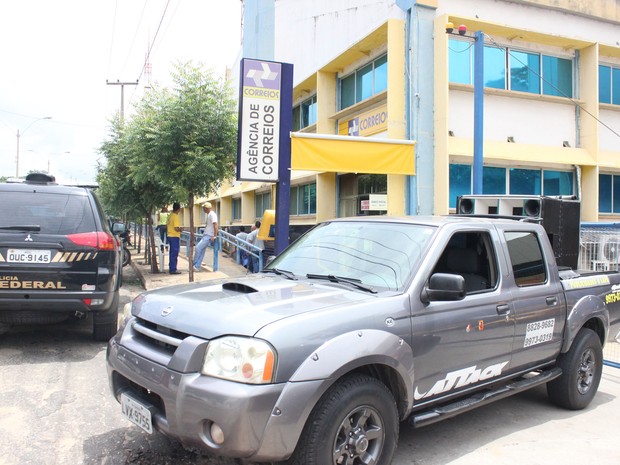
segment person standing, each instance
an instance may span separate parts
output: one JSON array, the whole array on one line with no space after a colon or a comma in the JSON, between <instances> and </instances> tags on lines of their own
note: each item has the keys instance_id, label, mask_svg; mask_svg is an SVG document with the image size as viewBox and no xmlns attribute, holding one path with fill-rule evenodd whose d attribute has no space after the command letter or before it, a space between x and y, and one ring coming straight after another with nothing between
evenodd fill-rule
<instances>
[{"instance_id":1,"label":"person standing","mask_svg":"<svg viewBox=\"0 0 620 465\"><path fill-rule=\"evenodd\" d=\"M239 250L239 256L240 262L243 266L247 268L249 266L248 262L248 258L246 250L246 245L240 242L239 241L237 247ZM240 231L236 235L236 239L242 241L247 241L248 234L245 229L245 226L240 226Z\"/></svg>"},{"instance_id":2,"label":"person standing","mask_svg":"<svg viewBox=\"0 0 620 465\"><path fill-rule=\"evenodd\" d=\"M216 213L212 210L212 206L210 202L203 203L203 209L207 215L206 222L202 238L198 244L197 244L195 249L193 265L196 272L200 271L206 248L213 245L218 235L218 222Z\"/></svg>"},{"instance_id":3,"label":"person standing","mask_svg":"<svg viewBox=\"0 0 620 465\"><path fill-rule=\"evenodd\" d=\"M169 246L169 274L181 274L181 272L177 270L178 255L180 250L180 242L181 224L179 215L180 207L180 203L176 202L173 205L173 211L169 214L167 222L167 234Z\"/></svg>"},{"instance_id":4,"label":"person standing","mask_svg":"<svg viewBox=\"0 0 620 465\"><path fill-rule=\"evenodd\" d=\"M157 215L158 222L157 231L158 229L161 242L161 251L163 252L166 244L167 230L167 222L169 214L168 210L165 205Z\"/></svg>"},{"instance_id":5,"label":"person standing","mask_svg":"<svg viewBox=\"0 0 620 465\"><path fill-rule=\"evenodd\" d=\"M262 255L264 248L264 241L258 238L258 233L261 225L261 221L256 221L252 227L252 231L247 235L247 241L259 249L258 254ZM251 255L252 268L250 271L256 273L260 271L259 266L259 259L257 256ZM252 251L256 254L256 249Z\"/></svg>"}]
</instances>

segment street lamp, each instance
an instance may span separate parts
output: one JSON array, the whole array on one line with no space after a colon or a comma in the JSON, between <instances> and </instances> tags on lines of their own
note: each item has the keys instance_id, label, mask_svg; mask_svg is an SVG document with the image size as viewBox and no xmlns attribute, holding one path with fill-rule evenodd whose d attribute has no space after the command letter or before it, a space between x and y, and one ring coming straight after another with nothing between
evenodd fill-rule
<instances>
[{"instance_id":1,"label":"street lamp","mask_svg":"<svg viewBox=\"0 0 620 465\"><path fill-rule=\"evenodd\" d=\"M17 140L16 161L16 173L15 177L18 178L19 176L19 158L20 136L24 133L34 124L39 121L44 120L49 120L53 118L51 116L47 116L45 117L39 118L30 123L22 132L21 135L19 129L17 129Z\"/></svg>"}]
</instances>

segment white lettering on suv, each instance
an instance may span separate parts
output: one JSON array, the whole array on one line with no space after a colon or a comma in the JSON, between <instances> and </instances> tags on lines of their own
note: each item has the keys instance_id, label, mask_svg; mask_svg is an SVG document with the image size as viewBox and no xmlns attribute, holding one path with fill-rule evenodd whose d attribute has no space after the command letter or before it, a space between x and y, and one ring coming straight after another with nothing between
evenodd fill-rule
<instances>
[{"instance_id":1,"label":"white lettering on suv","mask_svg":"<svg viewBox=\"0 0 620 465\"><path fill-rule=\"evenodd\" d=\"M501 375L503 368L509 363L507 361L496 364L492 365L484 369L478 369L476 365L448 373L445 378L437 381L429 391L422 393L418 391L417 385L414 394L414 399L419 400L472 384Z\"/></svg>"}]
</instances>

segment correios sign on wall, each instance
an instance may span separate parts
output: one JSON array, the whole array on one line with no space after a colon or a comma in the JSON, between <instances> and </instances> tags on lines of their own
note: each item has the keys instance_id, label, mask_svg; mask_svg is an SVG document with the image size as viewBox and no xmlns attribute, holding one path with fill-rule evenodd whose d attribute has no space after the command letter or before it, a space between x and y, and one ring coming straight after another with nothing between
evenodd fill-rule
<instances>
[{"instance_id":1,"label":"correios sign on wall","mask_svg":"<svg viewBox=\"0 0 620 465\"><path fill-rule=\"evenodd\" d=\"M278 176L280 141L280 115L282 80L282 63L255 60L251 59L241 60L240 83L238 166L237 179L247 181L263 181L274 182L278 181Z\"/></svg>"}]
</instances>

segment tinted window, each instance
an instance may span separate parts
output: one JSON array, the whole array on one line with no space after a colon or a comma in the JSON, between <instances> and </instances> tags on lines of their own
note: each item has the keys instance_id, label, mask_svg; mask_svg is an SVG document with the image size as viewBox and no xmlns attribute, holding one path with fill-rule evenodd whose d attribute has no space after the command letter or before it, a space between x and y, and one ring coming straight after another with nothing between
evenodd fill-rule
<instances>
[{"instance_id":1,"label":"tinted window","mask_svg":"<svg viewBox=\"0 0 620 465\"><path fill-rule=\"evenodd\" d=\"M514 51L510 51L510 76L511 90L518 91L540 94L540 80L539 76L540 70L540 57L538 54Z\"/></svg>"},{"instance_id":2,"label":"tinted window","mask_svg":"<svg viewBox=\"0 0 620 465\"><path fill-rule=\"evenodd\" d=\"M0 206L0 227L25 225L34 226L40 226L40 232L45 234L66 235L76 233L91 232L96 230L96 226L93 213L87 196L52 193L12 192L2 192Z\"/></svg>"},{"instance_id":3,"label":"tinted window","mask_svg":"<svg viewBox=\"0 0 620 465\"><path fill-rule=\"evenodd\" d=\"M572 97L572 61L568 59L548 56L543 56L543 94L547 95L567 97Z\"/></svg>"},{"instance_id":4,"label":"tinted window","mask_svg":"<svg viewBox=\"0 0 620 465\"><path fill-rule=\"evenodd\" d=\"M611 68L608 66L599 65L599 101L602 103L611 103Z\"/></svg>"},{"instance_id":5,"label":"tinted window","mask_svg":"<svg viewBox=\"0 0 620 465\"><path fill-rule=\"evenodd\" d=\"M500 48L485 46L484 49L484 82L485 87L504 89L506 88L506 57L505 50Z\"/></svg>"},{"instance_id":6,"label":"tinted window","mask_svg":"<svg viewBox=\"0 0 620 465\"><path fill-rule=\"evenodd\" d=\"M471 61L470 50L473 44L465 41L450 39L449 44L449 81L451 82L463 84L471 84Z\"/></svg>"},{"instance_id":7,"label":"tinted window","mask_svg":"<svg viewBox=\"0 0 620 465\"><path fill-rule=\"evenodd\" d=\"M457 196L472 194L472 170L471 165L457 164L450 164L449 171L449 204L450 208L456 208Z\"/></svg>"},{"instance_id":8,"label":"tinted window","mask_svg":"<svg viewBox=\"0 0 620 465\"><path fill-rule=\"evenodd\" d=\"M522 232L505 232L505 237L516 284L520 287L545 283L547 279L546 270L544 263L542 251L536 235L534 233Z\"/></svg>"},{"instance_id":9,"label":"tinted window","mask_svg":"<svg viewBox=\"0 0 620 465\"><path fill-rule=\"evenodd\" d=\"M599 212L604 213L611 213L612 209L612 175L602 174L599 177Z\"/></svg>"}]
</instances>

